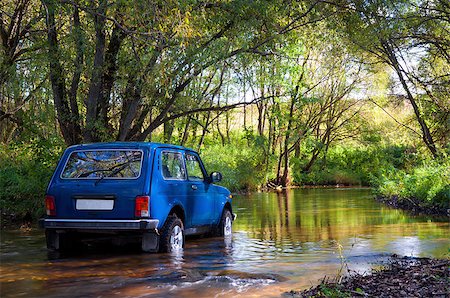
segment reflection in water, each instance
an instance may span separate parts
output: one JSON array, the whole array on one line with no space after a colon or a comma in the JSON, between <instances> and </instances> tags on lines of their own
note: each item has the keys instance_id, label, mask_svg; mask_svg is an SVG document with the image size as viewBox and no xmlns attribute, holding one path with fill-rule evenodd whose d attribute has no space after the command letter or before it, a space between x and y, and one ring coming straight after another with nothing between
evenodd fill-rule
<instances>
[{"instance_id":1,"label":"reflection in water","mask_svg":"<svg viewBox=\"0 0 450 298\"><path fill-rule=\"evenodd\" d=\"M57 258L48 258L42 231L34 230L30 232L12 231L2 231L0 252L1 262L0 297L28 296L33 297L84 297L88 296L105 297L115 296L126 297L150 297L173 296L181 297L246 296L278 296L285 291L309 287L325 275L330 276L336 273L341 266L338 245L343 246L343 256L352 270L367 271L374 262L385 260L390 254L443 257L448 253L449 224L445 218L439 221L430 217L411 216L401 211L389 209L371 199L370 191L363 189L298 189L280 193L260 193L249 196L237 196L234 200L234 210L238 215L232 238L199 238L187 240L185 250L171 254L144 254L139 252L138 248L92 247L78 253Z\"/></svg>"}]
</instances>

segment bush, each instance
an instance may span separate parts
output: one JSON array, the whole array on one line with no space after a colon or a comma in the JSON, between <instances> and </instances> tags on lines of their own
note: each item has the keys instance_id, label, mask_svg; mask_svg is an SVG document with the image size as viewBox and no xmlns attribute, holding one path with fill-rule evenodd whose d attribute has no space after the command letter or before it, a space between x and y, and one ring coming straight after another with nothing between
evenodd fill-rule
<instances>
[{"instance_id":1,"label":"bush","mask_svg":"<svg viewBox=\"0 0 450 298\"><path fill-rule=\"evenodd\" d=\"M267 175L265 167L264 154L263 150L257 146L248 146L243 144L237 145L235 144L231 146L214 145L208 146L201 151L202 159L208 171L220 171L223 175L223 179L220 184L228 188L232 191L246 191L255 190L265 182L267 178Z\"/></svg>"},{"instance_id":2,"label":"bush","mask_svg":"<svg viewBox=\"0 0 450 298\"><path fill-rule=\"evenodd\" d=\"M62 150L62 145L58 139L42 141L40 140L33 140L26 144L22 143L7 145L0 145L0 185L0 209L3 214L13 215L18 218L23 217L28 214L34 218L41 216L44 212L43 199L47 186Z\"/></svg>"},{"instance_id":3,"label":"bush","mask_svg":"<svg viewBox=\"0 0 450 298\"><path fill-rule=\"evenodd\" d=\"M317 161L308 173L302 173L302 167L309 161L300 159L292 158L292 164L294 183L300 185L304 184L311 185L334 185L338 184L349 185L372 186L386 171L393 171L396 169L408 169L414 167L418 160L418 157L414 149L405 146L367 147L334 146L328 150L326 160L322 159L317 160Z\"/></svg>"},{"instance_id":4,"label":"bush","mask_svg":"<svg viewBox=\"0 0 450 298\"><path fill-rule=\"evenodd\" d=\"M444 161L432 161L424 162L422 166L417 167L409 171L401 170L387 172L379 178L376 184L376 189L379 195L386 197L398 196L401 199L415 199L420 201L423 206L438 206L447 209L450 201L450 163L448 160Z\"/></svg>"}]
</instances>

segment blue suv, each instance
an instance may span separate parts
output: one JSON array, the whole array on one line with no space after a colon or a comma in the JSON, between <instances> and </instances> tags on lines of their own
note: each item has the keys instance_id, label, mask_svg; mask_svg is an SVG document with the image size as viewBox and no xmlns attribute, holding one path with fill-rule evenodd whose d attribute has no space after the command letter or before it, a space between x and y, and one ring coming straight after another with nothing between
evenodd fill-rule
<instances>
[{"instance_id":1,"label":"blue suv","mask_svg":"<svg viewBox=\"0 0 450 298\"><path fill-rule=\"evenodd\" d=\"M40 224L45 230L47 247L52 250L65 250L84 240L94 240L108 235L114 239L123 239L139 241L144 252L168 252L183 249L186 235L203 234L211 234L219 236L230 236L232 226L235 216L232 212L230 191L213 183L221 181L222 175L218 172L212 172L209 176L198 154L190 149L173 145L141 142L114 142L70 146L64 153L50 181L45 198L46 218L41 219Z\"/></svg>"}]
</instances>

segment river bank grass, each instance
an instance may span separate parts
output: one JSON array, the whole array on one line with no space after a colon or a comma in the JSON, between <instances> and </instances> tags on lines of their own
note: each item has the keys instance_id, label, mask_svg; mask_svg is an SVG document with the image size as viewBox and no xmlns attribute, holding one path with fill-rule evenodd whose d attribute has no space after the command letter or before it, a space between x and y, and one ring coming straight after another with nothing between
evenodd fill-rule
<instances>
[{"instance_id":1,"label":"river bank grass","mask_svg":"<svg viewBox=\"0 0 450 298\"><path fill-rule=\"evenodd\" d=\"M394 255L390 260L379 269L374 270L368 274L351 274L337 281L325 277L319 285L303 291L292 291L284 295L287 297L434 297L439 298L449 297L450 291L448 286L450 281L449 271L450 259L437 259L423 258L401 257Z\"/></svg>"}]
</instances>

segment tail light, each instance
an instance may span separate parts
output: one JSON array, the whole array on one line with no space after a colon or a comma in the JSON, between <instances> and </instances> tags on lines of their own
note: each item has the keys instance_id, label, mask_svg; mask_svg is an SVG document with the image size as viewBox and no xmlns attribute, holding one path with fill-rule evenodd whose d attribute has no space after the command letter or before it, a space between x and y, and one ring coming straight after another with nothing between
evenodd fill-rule
<instances>
[{"instance_id":1,"label":"tail light","mask_svg":"<svg viewBox=\"0 0 450 298\"><path fill-rule=\"evenodd\" d=\"M55 199L53 196L47 195L46 194L45 198L46 214L49 216L56 216L56 210Z\"/></svg>"},{"instance_id":2,"label":"tail light","mask_svg":"<svg viewBox=\"0 0 450 298\"><path fill-rule=\"evenodd\" d=\"M148 196L137 196L135 200L135 216L138 217L148 217L149 215L149 203L150 197Z\"/></svg>"}]
</instances>

